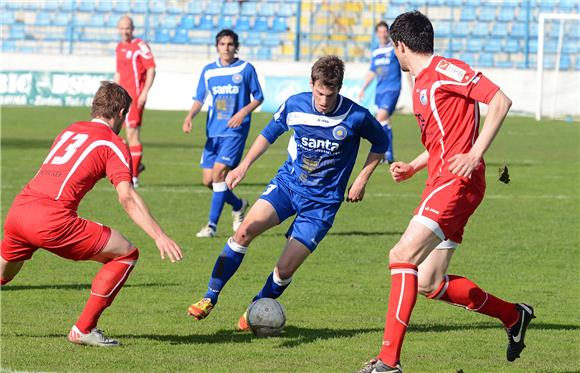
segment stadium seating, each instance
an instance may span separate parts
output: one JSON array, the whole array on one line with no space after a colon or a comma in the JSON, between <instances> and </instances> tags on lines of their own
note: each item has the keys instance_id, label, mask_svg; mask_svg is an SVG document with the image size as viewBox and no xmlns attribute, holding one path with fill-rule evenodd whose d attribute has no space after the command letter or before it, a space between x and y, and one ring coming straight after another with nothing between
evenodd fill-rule
<instances>
[{"instance_id":1,"label":"stadium seating","mask_svg":"<svg viewBox=\"0 0 580 373\"><path fill-rule=\"evenodd\" d=\"M204 57L212 57L215 52L213 46L215 33L222 28L232 28L239 33L242 45L249 47L252 58L265 59L293 60L295 56L295 41L301 40L300 59L309 61L323 53L338 53L349 61L367 62L369 57L366 52L373 36L373 27L381 18L391 23L399 13L416 8L427 14L434 24L437 53L461 58L484 67L497 67L534 68L537 50L538 18L542 12L579 13L580 7L578 0L506 0L498 1L468 0L387 0L383 2L344 0L335 2L311 0L36 0L32 1L0 1L0 17L2 50L25 52L34 49L24 41L33 40L44 50L42 44L57 41L70 42L70 50L83 50L110 55L116 39L116 22L121 15L130 14L134 18L138 34L155 43L164 44L164 48L156 48L156 54L171 53L203 53ZM580 28L577 23L564 23L564 43L561 51L557 51L557 40L560 32L559 21L547 23L544 35L545 40L546 66L554 66L556 53L561 53L560 65L561 69L580 69Z\"/></svg>"}]
</instances>

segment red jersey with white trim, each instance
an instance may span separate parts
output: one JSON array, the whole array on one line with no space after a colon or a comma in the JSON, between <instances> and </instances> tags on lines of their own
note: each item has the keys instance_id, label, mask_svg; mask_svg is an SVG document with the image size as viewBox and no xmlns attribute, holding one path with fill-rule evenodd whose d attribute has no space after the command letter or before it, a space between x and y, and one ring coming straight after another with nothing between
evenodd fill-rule
<instances>
[{"instance_id":1,"label":"red jersey with white trim","mask_svg":"<svg viewBox=\"0 0 580 373\"><path fill-rule=\"evenodd\" d=\"M429 65L416 76L413 94L413 109L422 133L422 142L429 154L428 167L428 179L427 184L433 184L435 180L439 178L448 179L455 176L448 171L448 160L455 155L469 152L478 136L479 128L479 107L478 102L489 103L499 89L497 85L462 61L455 59L450 59L439 56L434 56ZM474 171L473 180L485 180L485 165L483 161Z\"/></svg>"},{"instance_id":2,"label":"red jersey with white trim","mask_svg":"<svg viewBox=\"0 0 580 373\"><path fill-rule=\"evenodd\" d=\"M76 122L65 129L55 140L48 155L36 175L25 187L15 200L15 204L41 200L54 201L57 205L67 209L76 210L80 202L87 192L91 190L100 179L107 176L111 182L115 186L122 181L132 182L131 165L131 159L127 145L123 141L106 123L95 120L91 122Z\"/></svg>"},{"instance_id":3,"label":"red jersey with white trim","mask_svg":"<svg viewBox=\"0 0 580 373\"><path fill-rule=\"evenodd\" d=\"M128 91L130 95L134 100L138 97L144 86L147 69L155 67L154 59L149 47L144 41L138 38L134 38L129 42L121 42L117 45L116 50L117 71L120 76L119 84Z\"/></svg>"}]
</instances>

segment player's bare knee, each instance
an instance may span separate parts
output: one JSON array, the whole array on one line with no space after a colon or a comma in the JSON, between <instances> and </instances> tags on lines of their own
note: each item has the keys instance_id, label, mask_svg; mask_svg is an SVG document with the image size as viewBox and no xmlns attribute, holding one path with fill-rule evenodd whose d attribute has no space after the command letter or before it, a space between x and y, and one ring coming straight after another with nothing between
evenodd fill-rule
<instances>
[{"instance_id":1,"label":"player's bare knee","mask_svg":"<svg viewBox=\"0 0 580 373\"><path fill-rule=\"evenodd\" d=\"M244 246L248 246L251 242L255 236L249 226L249 224L245 224L245 221L237 230L234 234L233 237L235 242L240 245Z\"/></svg>"},{"instance_id":2,"label":"player's bare knee","mask_svg":"<svg viewBox=\"0 0 580 373\"><path fill-rule=\"evenodd\" d=\"M407 247L408 246L401 242L399 242L390 250L389 254L389 258L390 264L397 263L405 263L409 262L410 259L407 253L408 252Z\"/></svg>"},{"instance_id":3,"label":"player's bare knee","mask_svg":"<svg viewBox=\"0 0 580 373\"><path fill-rule=\"evenodd\" d=\"M204 186L210 189L213 189L213 180L211 179L203 179L202 182Z\"/></svg>"}]
</instances>

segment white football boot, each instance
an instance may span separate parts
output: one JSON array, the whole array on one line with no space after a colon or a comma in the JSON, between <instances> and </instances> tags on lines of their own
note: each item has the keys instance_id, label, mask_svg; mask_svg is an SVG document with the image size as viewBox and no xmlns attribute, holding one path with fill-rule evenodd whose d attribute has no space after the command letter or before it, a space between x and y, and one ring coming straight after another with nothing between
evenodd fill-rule
<instances>
[{"instance_id":1,"label":"white football boot","mask_svg":"<svg viewBox=\"0 0 580 373\"><path fill-rule=\"evenodd\" d=\"M75 325L71 329L68 335L68 340L73 343L83 345L95 346L100 347L115 347L121 345L117 340L111 339L105 336L102 331L94 327L91 332L86 334L82 333Z\"/></svg>"},{"instance_id":2,"label":"white football boot","mask_svg":"<svg viewBox=\"0 0 580 373\"><path fill-rule=\"evenodd\" d=\"M205 225L196 235L196 237L201 238L211 238L215 237L216 233L216 230L210 226L209 225Z\"/></svg>"},{"instance_id":3,"label":"white football boot","mask_svg":"<svg viewBox=\"0 0 580 373\"><path fill-rule=\"evenodd\" d=\"M237 230L241 225L245 217L245 214L249 206L249 202L247 200L243 199L242 200L242 205L240 209L236 211L232 211L232 220L233 222L232 227L234 232L238 231Z\"/></svg>"}]
</instances>

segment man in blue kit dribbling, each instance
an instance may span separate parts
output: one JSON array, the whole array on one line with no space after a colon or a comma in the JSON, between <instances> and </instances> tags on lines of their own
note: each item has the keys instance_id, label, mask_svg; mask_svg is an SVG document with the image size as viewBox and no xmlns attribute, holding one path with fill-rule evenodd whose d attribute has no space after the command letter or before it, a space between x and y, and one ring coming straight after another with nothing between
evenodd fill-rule
<instances>
[{"instance_id":1,"label":"man in blue kit dribbling","mask_svg":"<svg viewBox=\"0 0 580 373\"><path fill-rule=\"evenodd\" d=\"M273 271L254 300L262 298L278 298L290 284L294 273L319 244L332 226L335 217L343 200L349 178L355 163L361 138L369 140L371 144L370 152L362 169L347 192L347 202L358 202L363 199L366 185L372 173L383 158L388 142L380 125L366 109L339 94L344 74L344 64L337 56L325 56L316 61L311 70L311 92L300 93L290 97L279 109L255 141L245 158L226 178L227 186L232 189L242 181L251 165L285 132L294 129L288 147L289 157L252 207L245 219L233 236L229 238L215 264L205 296L199 301L189 307L189 314L199 320L207 317L217 303L220 292L239 267L252 240L265 231L294 215L295 219L286 234L287 238L286 246ZM248 330L245 312L238 322L238 330Z\"/></svg>"},{"instance_id":2,"label":"man in blue kit dribbling","mask_svg":"<svg viewBox=\"0 0 580 373\"><path fill-rule=\"evenodd\" d=\"M389 140L389 146L384 158L387 163L394 163L393 138L391 123L391 118L395 110L401 89L401 70L399 62L394 53L394 49L389 36L388 24L382 20L375 27L375 32L380 45L372 51L371 61L371 65L360 93L359 94L359 100L363 100L366 89L375 78L377 79L375 94L375 103L377 107L376 119L380 122L386 135Z\"/></svg>"}]
</instances>

